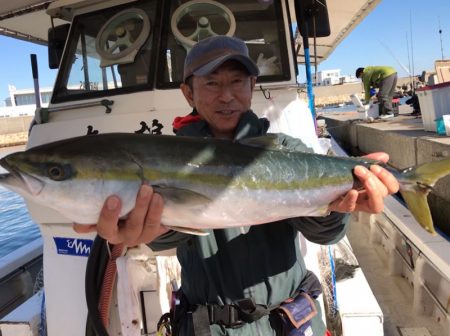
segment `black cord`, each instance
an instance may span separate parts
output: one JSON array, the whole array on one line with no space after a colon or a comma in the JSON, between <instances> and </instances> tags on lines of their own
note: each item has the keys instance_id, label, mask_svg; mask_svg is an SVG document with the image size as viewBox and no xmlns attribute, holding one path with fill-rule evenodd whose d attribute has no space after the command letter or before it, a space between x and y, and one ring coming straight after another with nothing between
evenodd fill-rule
<instances>
[{"instance_id":1,"label":"black cord","mask_svg":"<svg viewBox=\"0 0 450 336\"><path fill-rule=\"evenodd\" d=\"M109 257L106 240L97 235L93 243L89 257L87 262L85 278L85 292L88 314L86 324L86 336L108 336L108 332L103 325L98 307L99 303L100 292L102 287L103 279Z\"/></svg>"}]
</instances>

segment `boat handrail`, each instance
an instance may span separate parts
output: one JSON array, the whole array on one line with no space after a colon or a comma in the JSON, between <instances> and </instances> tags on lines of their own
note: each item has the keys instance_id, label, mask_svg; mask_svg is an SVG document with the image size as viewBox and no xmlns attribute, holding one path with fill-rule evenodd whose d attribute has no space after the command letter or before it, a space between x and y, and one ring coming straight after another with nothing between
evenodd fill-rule
<instances>
[{"instance_id":1,"label":"boat handrail","mask_svg":"<svg viewBox=\"0 0 450 336\"><path fill-rule=\"evenodd\" d=\"M3 265L0 269L0 281L27 263L40 256L43 252L43 243L42 238L37 238L31 242L4 256L0 258L0 265Z\"/></svg>"}]
</instances>

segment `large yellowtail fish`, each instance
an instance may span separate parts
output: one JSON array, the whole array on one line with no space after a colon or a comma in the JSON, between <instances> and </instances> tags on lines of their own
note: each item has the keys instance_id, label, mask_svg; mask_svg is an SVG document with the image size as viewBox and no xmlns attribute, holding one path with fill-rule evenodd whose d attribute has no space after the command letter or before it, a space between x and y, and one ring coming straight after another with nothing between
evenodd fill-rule
<instances>
[{"instance_id":1,"label":"large yellowtail fish","mask_svg":"<svg viewBox=\"0 0 450 336\"><path fill-rule=\"evenodd\" d=\"M123 200L122 216L126 216L134 206L137 193L141 184L148 183L164 198L165 206L162 217L163 224L177 230L201 234L204 229L212 229L260 224L298 216L321 216L326 213L328 204L358 185L351 171L357 165L369 165L375 162L361 158L350 158L327 156L289 150L278 143L276 135L247 139L240 142L204 138L112 133L73 138L43 145L9 155L0 160L0 165L9 172L0 176L0 184L44 206L55 209L73 222L88 224L96 223L104 201L110 195L115 194ZM394 173L401 185L401 192L415 218L430 233L435 233L427 200L427 195L437 180L450 173L450 158Z\"/></svg>"}]
</instances>

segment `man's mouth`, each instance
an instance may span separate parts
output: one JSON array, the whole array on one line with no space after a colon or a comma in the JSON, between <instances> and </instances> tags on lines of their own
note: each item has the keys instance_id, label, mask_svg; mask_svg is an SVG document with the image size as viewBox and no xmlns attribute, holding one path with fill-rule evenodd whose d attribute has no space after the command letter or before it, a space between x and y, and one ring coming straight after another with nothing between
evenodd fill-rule
<instances>
[{"instance_id":1,"label":"man's mouth","mask_svg":"<svg viewBox=\"0 0 450 336\"><path fill-rule=\"evenodd\" d=\"M235 113L236 111L237 110L225 109L223 110L218 110L217 113L218 113L225 116L229 116Z\"/></svg>"}]
</instances>

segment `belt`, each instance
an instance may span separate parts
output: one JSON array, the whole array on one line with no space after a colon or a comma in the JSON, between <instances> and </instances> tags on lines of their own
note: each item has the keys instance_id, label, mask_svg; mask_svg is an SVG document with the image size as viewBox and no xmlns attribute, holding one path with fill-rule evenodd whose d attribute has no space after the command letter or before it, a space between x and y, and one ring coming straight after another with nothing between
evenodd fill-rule
<instances>
[{"instance_id":1,"label":"belt","mask_svg":"<svg viewBox=\"0 0 450 336\"><path fill-rule=\"evenodd\" d=\"M238 328L245 323L250 323L260 319L262 317L269 314L272 311L264 305L256 304L252 298L247 298L236 301L232 304L218 305L214 304L198 305L191 311L196 332L197 336L197 330L196 326L207 325L209 330L209 325L214 324L222 325L228 328Z\"/></svg>"}]
</instances>

